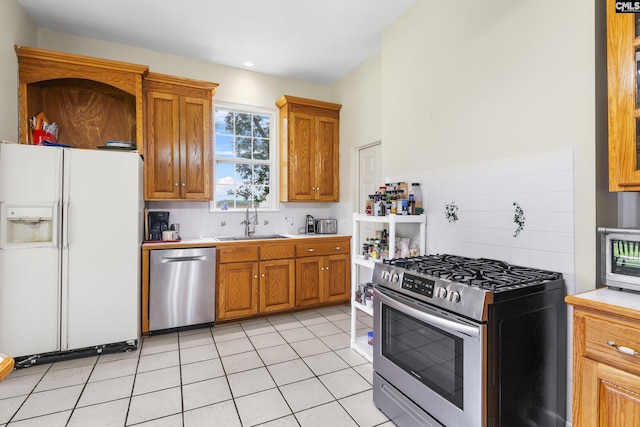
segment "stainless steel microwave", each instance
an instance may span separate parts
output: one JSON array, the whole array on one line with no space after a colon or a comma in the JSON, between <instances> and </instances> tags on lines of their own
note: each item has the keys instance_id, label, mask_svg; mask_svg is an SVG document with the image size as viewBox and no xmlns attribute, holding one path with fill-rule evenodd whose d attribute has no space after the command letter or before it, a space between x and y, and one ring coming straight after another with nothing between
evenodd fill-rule
<instances>
[{"instance_id":1,"label":"stainless steel microwave","mask_svg":"<svg viewBox=\"0 0 640 427\"><path fill-rule=\"evenodd\" d=\"M598 231L601 235L602 278L605 285L610 288L624 290L640 291L640 229L623 228L623 229L599 227Z\"/></svg>"},{"instance_id":2,"label":"stainless steel microwave","mask_svg":"<svg viewBox=\"0 0 640 427\"><path fill-rule=\"evenodd\" d=\"M316 219L315 222L315 234L337 234L337 219Z\"/></svg>"}]
</instances>

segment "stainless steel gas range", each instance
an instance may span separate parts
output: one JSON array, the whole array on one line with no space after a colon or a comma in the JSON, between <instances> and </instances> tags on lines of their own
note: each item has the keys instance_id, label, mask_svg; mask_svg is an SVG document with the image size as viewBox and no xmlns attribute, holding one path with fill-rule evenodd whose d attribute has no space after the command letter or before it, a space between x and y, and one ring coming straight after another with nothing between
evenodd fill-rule
<instances>
[{"instance_id":1,"label":"stainless steel gas range","mask_svg":"<svg viewBox=\"0 0 640 427\"><path fill-rule=\"evenodd\" d=\"M374 402L397 426L463 427L564 426L566 406L566 328L565 283L560 273L511 265L504 262L488 259L475 259L449 255L429 255L420 257L394 259L375 266L373 280L375 289L374 306Z\"/></svg>"}]
</instances>

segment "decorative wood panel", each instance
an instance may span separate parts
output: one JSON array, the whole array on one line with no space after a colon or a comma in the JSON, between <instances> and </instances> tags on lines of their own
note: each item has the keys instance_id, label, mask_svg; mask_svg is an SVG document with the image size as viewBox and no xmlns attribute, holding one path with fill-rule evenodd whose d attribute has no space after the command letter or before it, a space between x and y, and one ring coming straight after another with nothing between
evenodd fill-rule
<instances>
[{"instance_id":1,"label":"decorative wood panel","mask_svg":"<svg viewBox=\"0 0 640 427\"><path fill-rule=\"evenodd\" d=\"M142 78L149 71L146 66L20 46L15 47L18 56L19 78L18 86L20 142L26 144L32 143L32 138L29 119L43 111L51 122L56 122L59 126L58 142L79 148L95 148L103 145L108 140L130 141L138 143L138 152L143 153L142 98Z\"/></svg>"}]
</instances>

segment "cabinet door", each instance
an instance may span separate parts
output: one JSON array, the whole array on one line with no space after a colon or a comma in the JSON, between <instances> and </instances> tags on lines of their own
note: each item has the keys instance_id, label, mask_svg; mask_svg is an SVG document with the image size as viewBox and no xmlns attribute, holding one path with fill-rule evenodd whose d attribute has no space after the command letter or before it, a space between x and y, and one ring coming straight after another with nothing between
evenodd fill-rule
<instances>
[{"instance_id":1,"label":"cabinet door","mask_svg":"<svg viewBox=\"0 0 640 427\"><path fill-rule=\"evenodd\" d=\"M634 425L640 417L640 377L609 366L603 363L596 362L582 357L582 368L578 377L574 379L577 393L574 393L574 404L573 417L574 425L586 427L622 427Z\"/></svg>"},{"instance_id":2,"label":"cabinet door","mask_svg":"<svg viewBox=\"0 0 640 427\"><path fill-rule=\"evenodd\" d=\"M345 301L349 300L350 296L350 262L349 255L334 255L332 256L327 256L325 260L324 275L325 283L324 302Z\"/></svg>"},{"instance_id":3,"label":"cabinet door","mask_svg":"<svg viewBox=\"0 0 640 427\"><path fill-rule=\"evenodd\" d=\"M146 93L146 126L145 185L145 199L180 199L180 175L179 112L179 96L152 91Z\"/></svg>"},{"instance_id":4,"label":"cabinet door","mask_svg":"<svg viewBox=\"0 0 640 427\"><path fill-rule=\"evenodd\" d=\"M315 123L314 116L302 113L291 114L289 150L288 151L289 160L288 158L289 168L288 175L289 201L305 201L314 200L316 196L315 169L316 164L314 142Z\"/></svg>"},{"instance_id":5,"label":"cabinet door","mask_svg":"<svg viewBox=\"0 0 640 427\"><path fill-rule=\"evenodd\" d=\"M291 309L295 307L295 263L293 259L282 259L284 260L262 261L260 264L260 312L264 313Z\"/></svg>"},{"instance_id":6,"label":"cabinet door","mask_svg":"<svg viewBox=\"0 0 640 427\"><path fill-rule=\"evenodd\" d=\"M211 121L211 100L186 97L180 97L180 144L181 198L195 200L211 200Z\"/></svg>"},{"instance_id":7,"label":"cabinet door","mask_svg":"<svg viewBox=\"0 0 640 427\"><path fill-rule=\"evenodd\" d=\"M338 120L333 118L317 117L315 123L315 193L315 199L321 201L339 201L339 148L338 144L339 138L339 131Z\"/></svg>"},{"instance_id":8,"label":"cabinet door","mask_svg":"<svg viewBox=\"0 0 640 427\"><path fill-rule=\"evenodd\" d=\"M324 301L324 286L322 286L323 261L323 257L306 257L296 259L296 307L303 307L318 304Z\"/></svg>"},{"instance_id":9,"label":"cabinet door","mask_svg":"<svg viewBox=\"0 0 640 427\"><path fill-rule=\"evenodd\" d=\"M636 28L636 13L616 13L616 0L607 0L607 57L608 91L609 190L614 191L640 191L640 164L638 156L640 138L637 132L640 121L640 95L638 97L637 54L640 41Z\"/></svg>"},{"instance_id":10,"label":"cabinet door","mask_svg":"<svg viewBox=\"0 0 640 427\"><path fill-rule=\"evenodd\" d=\"M258 287L259 283L258 276L258 262L240 262L236 263L220 264L219 271L217 303L216 318L222 320L251 316L258 314L258 300L259 296Z\"/></svg>"}]
</instances>

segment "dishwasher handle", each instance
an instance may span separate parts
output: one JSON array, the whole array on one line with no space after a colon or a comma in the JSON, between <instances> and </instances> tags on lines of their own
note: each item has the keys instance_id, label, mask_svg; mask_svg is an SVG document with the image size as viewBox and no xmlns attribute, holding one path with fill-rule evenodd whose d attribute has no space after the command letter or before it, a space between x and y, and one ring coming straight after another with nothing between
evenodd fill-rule
<instances>
[{"instance_id":1,"label":"dishwasher handle","mask_svg":"<svg viewBox=\"0 0 640 427\"><path fill-rule=\"evenodd\" d=\"M189 256L167 257L162 257L161 259L161 263L178 262L200 261L206 261L207 257L204 255L200 255L198 256Z\"/></svg>"}]
</instances>

